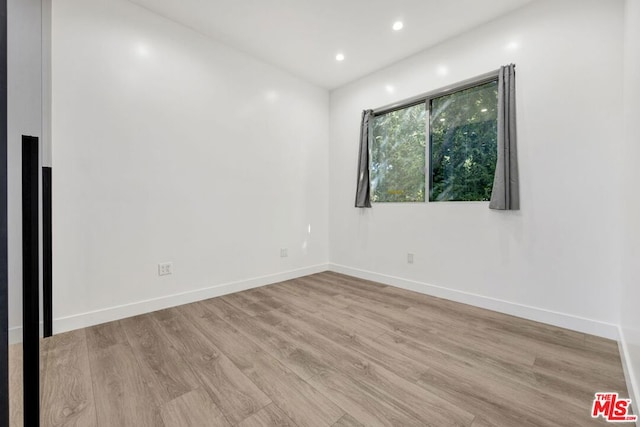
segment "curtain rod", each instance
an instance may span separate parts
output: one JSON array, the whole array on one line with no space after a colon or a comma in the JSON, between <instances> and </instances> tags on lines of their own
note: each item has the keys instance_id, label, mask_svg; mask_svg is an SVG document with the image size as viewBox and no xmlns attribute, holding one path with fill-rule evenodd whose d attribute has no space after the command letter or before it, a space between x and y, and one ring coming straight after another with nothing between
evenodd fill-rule
<instances>
[{"instance_id":1,"label":"curtain rod","mask_svg":"<svg viewBox=\"0 0 640 427\"><path fill-rule=\"evenodd\" d=\"M374 109L373 110L374 116L388 113L397 110L425 102L430 99L442 96L488 82L498 78L499 69L492 71L456 83L409 98L390 104Z\"/></svg>"}]
</instances>

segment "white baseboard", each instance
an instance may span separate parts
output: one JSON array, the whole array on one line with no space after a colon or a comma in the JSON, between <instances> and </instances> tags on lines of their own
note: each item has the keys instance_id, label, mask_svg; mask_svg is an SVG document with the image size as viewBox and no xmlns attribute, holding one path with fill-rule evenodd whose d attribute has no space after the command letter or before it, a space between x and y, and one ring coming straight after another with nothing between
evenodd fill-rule
<instances>
[{"instance_id":1,"label":"white baseboard","mask_svg":"<svg viewBox=\"0 0 640 427\"><path fill-rule=\"evenodd\" d=\"M53 333L60 333L146 313L237 292L284 281L328 270L328 264L316 265L294 270L232 282L215 285L210 287L136 302L78 314L53 320ZM14 327L9 330L9 343L16 343L22 341L22 327Z\"/></svg>"},{"instance_id":2,"label":"white baseboard","mask_svg":"<svg viewBox=\"0 0 640 427\"><path fill-rule=\"evenodd\" d=\"M632 400L632 407L635 414L640 413L640 387L636 380L638 378L631 362L631 357L628 350L628 346L623 329L619 326L619 338L618 343L619 351L623 368L629 396ZM640 420L635 424L640 427Z\"/></svg>"},{"instance_id":3,"label":"white baseboard","mask_svg":"<svg viewBox=\"0 0 640 427\"><path fill-rule=\"evenodd\" d=\"M619 340L619 327L616 325L489 297L378 273L332 263L328 263L229 283L220 284L210 287L112 307L61 318L54 319L54 333L59 333L103 323L150 312L271 284L329 270L413 291L479 307L581 332L616 340ZM22 327L14 327L9 330L9 343L21 342L22 337Z\"/></svg>"},{"instance_id":4,"label":"white baseboard","mask_svg":"<svg viewBox=\"0 0 640 427\"><path fill-rule=\"evenodd\" d=\"M531 320L610 339L618 340L618 329L617 325L543 309L457 290L378 273L330 263L329 270L388 285L442 298Z\"/></svg>"}]
</instances>

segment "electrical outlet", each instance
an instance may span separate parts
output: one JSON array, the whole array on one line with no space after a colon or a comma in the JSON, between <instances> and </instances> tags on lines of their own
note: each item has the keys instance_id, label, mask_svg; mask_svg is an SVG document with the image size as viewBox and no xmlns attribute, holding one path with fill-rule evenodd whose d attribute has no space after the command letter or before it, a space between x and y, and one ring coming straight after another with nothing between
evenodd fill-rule
<instances>
[{"instance_id":1,"label":"electrical outlet","mask_svg":"<svg viewBox=\"0 0 640 427\"><path fill-rule=\"evenodd\" d=\"M407 261L409 264L413 264L414 262L414 254L412 253L408 253L407 256Z\"/></svg>"},{"instance_id":2,"label":"electrical outlet","mask_svg":"<svg viewBox=\"0 0 640 427\"><path fill-rule=\"evenodd\" d=\"M172 263L170 262L165 262L167 263L162 263L158 264L158 274L159 276L170 275L172 274Z\"/></svg>"},{"instance_id":3,"label":"electrical outlet","mask_svg":"<svg viewBox=\"0 0 640 427\"><path fill-rule=\"evenodd\" d=\"M285 258L283 257L288 257L288 249L286 248L281 248L280 253L280 257Z\"/></svg>"}]
</instances>

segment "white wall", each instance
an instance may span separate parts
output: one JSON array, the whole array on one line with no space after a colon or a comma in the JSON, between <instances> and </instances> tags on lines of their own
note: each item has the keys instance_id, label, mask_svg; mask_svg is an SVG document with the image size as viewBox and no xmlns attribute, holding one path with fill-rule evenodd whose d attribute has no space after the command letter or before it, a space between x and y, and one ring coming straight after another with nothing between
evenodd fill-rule
<instances>
[{"instance_id":1,"label":"white wall","mask_svg":"<svg viewBox=\"0 0 640 427\"><path fill-rule=\"evenodd\" d=\"M623 244L622 296L621 333L623 354L626 359L627 373L635 392L634 409L637 414L640 401L640 223L640 193L637 188L640 181L640 169L637 164L640 157L640 135L637 128L640 112L640 0L627 0L625 15L625 51L624 84L625 134L622 154L624 161L622 171L622 195L621 199L623 216L622 222Z\"/></svg>"},{"instance_id":2,"label":"white wall","mask_svg":"<svg viewBox=\"0 0 640 427\"><path fill-rule=\"evenodd\" d=\"M69 329L299 275L325 268L328 260L328 92L123 0L56 0L53 6L53 71L54 305L55 331ZM157 277L158 262L173 261L174 275ZM279 249L287 247L289 256L281 259Z\"/></svg>"},{"instance_id":3,"label":"white wall","mask_svg":"<svg viewBox=\"0 0 640 427\"><path fill-rule=\"evenodd\" d=\"M21 341L22 309L22 232L21 165L22 135L42 137L42 92L41 88L42 72L41 62L42 58L41 45L42 34L41 25L41 0L9 0L7 4L8 22L7 34L8 120L8 258L9 333L11 342Z\"/></svg>"},{"instance_id":4,"label":"white wall","mask_svg":"<svg viewBox=\"0 0 640 427\"><path fill-rule=\"evenodd\" d=\"M623 1L586 0L541 0L506 16L332 92L331 97L330 166L330 258L340 271L375 279L604 336L616 337L619 311L619 240L617 230L617 143L622 136L622 79ZM488 203L375 204L370 210L354 208L360 112L365 108L375 108L487 72L511 62L516 63L521 207L520 212L499 212L488 210ZM408 265L406 253L415 253L415 264Z\"/></svg>"}]
</instances>

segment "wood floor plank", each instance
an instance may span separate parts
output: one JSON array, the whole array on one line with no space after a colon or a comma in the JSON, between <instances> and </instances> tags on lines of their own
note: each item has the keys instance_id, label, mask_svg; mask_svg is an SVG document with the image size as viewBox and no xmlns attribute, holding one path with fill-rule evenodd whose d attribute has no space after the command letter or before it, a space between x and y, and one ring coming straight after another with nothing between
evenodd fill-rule
<instances>
[{"instance_id":1,"label":"wood floor plank","mask_svg":"<svg viewBox=\"0 0 640 427\"><path fill-rule=\"evenodd\" d=\"M147 371L147 375L155 378L160 387L153 390L156 404L161 405L199 387L199 383L194 374L165 336L159 332L151 314L147 314L121 320L120 322L130 345L142 369Z\"/></svg>"},{"instance_id":2,"label":"wood floor plank","mask_svg":"<svg viewBox=\"0 0 640 427\"><path fill-rule=\"evenodd\" d=\"M380 348L385 349L390 353L401 352L406 356L421 363L425 364L438 371L474 369L491 375L495 377L500 377L516 384L534 387L541 387L551 393L556 393L559 399L571 404L585 403L585 396L591 396L593 393L577 393L576 384L569 384L561 378L545 373L538 373L532 367L508 363L501 363L493 359L468 357L468 354L459 354L444 352L431 347L430 343L425 341L421 342L405 337L388 333L373 340Z\"/></svg>"},{"instance_id":3,"label":"wood floor plank","mask_svg":"<svg viewBox=\"0 0 640 427\"><path fill-rule=\"evenodd\" d=\"M337 421L332 427L363 427L363 425L350 415L349 414L345 414L342 418Z\"/></svg>"},{"instance_id":4,"label":"wood floor plank","mask_svg":"<svg viewBox=\"0 0 640 427\"><path fill-rule=\"evenodd\" d=\"M492 427L496 425L495 423L492 423L480 416L477 416L473 423L471 427Z\"/></svg>"},{"instance_id":5,"label":"wood floor plank","mask_svg":"<svg viewBox=\"0 0 640 427\"><path fill-rule=\"evenodd\" d=\"M554 419L563 420L564 423L571 423L570 414L574 415L579 420L589 416L588 408L581 411L573 405L552 399L550 395L537 392L534 386L535 378L530 374L527 381L521 377L515 378L497 374L495 367L473 363L473 360L466 360L446 355L443 357L426 345L413 340L389 334L378 338L382 344L402 352L411 358L417 359L428 358L434 367L422 374L418 384L450 401L454 402L496 425L548 426L555 425ZM590 425L588 420L584 419L584 425ZM538 408L544 408L537 413Z\"/></svg>"},{"instance_id":6,"label":"wood floor plank","mask_svg":"<svg viewBox=\"0 0 640 427\"><path fill-rule=\"evenodd\" d=\"M223 300L218 298L202 302L212 313L226 321L242 333L265 351L282 363L303 379L309 378L331 368L325 364L312 352L299 346L296 341L289 338L283 334L275 327L280 321L268 313L253 317L243 316L241 311Z\"/></svg>"},{"instance_id":7,"label":"wood floor plank","mask_svg":"<svg viewBox=\"0 0 640 427\"><path fill-rule=\"evenodd\" d=\"M313 386L331 399L338 405L359 420L365 425L373 427L383 426L387 427L404 426L423 426L430 425L428 419L422 420L399 407L387 398L376 388L362 383L347 375L339 372L324 372L308 380Z\"/></svg>"},{"instance_id":8,"label":"wood floor plank","mask_svg":"<svg viewBox=\"0 0 640 427\"><path fill-rule=\"evenodd\" d=\"M357 381L384 392L381 396L385 396L391 402L409 413L414 413L418 419L429 420L430 425L470 425L473 415L440 398L435 394L421 388L377 364L365 356L349 350L334 342L324 334L310 326L313 321L309 316L307 323L274 309L273 314L281 316L282 322L277 327L286 332L315 351L330 366L344 374L353 377ZM315 328L322 328L321 324L315 324Z\"/></svg>"},{"instance_id":9,"label":"wood floor plank","mask_svg":"<svg viewBox=\"0 0 640 427\"><path fill-rule=\"evenodd\" d=\"M305 323L313 331L348 350L361 355L392 372L408 380L417 381L422 373L429 369L429 365L407 357L401 353L381 344L368 336L362 336L355 332L351 332L348 326L344 327L342 323L338 324L325 319L321 316L310 315L302 312L292 307L288 307L277 310L285 316L280 318L284 320L288 318L295 319ZM380 336L375 333L375 337Z\"/></svg>"},{"instance_id":10,"label":"wood floor plank","mask_svg":"<svg viewBox=\"0 0 640 427\"><path fill-rule=\"evenodd\" d=\"M129 427L160 427L164 426L158 407L153 396L153 390L159 386L154 379L145 376L132 350L128 344L116 344L100 349L90 349L90 362L92 374L97 418L97 426L102 427L114 426Z\"/></svg>"},{"instance_id":11,"label":"wood floor plank","mask_svg":"<svg viewBox=\"0 0 640 427\"><path fill-rule=\"evenodd\" d=\"M315 292L307 290L301 287L300 288L277 285L265 288L264 292L279 299L284 302L283 306L294 306L307 312L316 314L327 313L331 311L338 311L343 314L348 305L337 298L332 299L329 301L315 298Z\"/></svg>"},{"instance_id":12,"label":"wood floor plank","mask_svg":"<svg viewBox=\"0 0 640 427\"><path fill-rule=\"evenodd\" d=\"M324 301L319 300L317 295L314 291L308 292L304 295L299 296L284 294L278 288L273 290L265 290L265 292L271 292L274 297L277 295L282 299L288 303L282 308L293 307L303 310L322 319L336 323L345 329L345 333L349 334L354 333L372 338L383 334L388 331L377 326L360 318L350 315L348 311L349 303L345 303L340 299L334 298L330 301Z\"/></svg>"},{"instance_id":13,"label":"wood floor plank","mask_svg":"<svg viewBox=\"0 0 640 427\"><path fill-rule=\"evenodd\" d=\"M497 322L493 321L470 323L462 317L457 319L443 316L439 313L432 310L411 308L405 311L407 316L416 318L416 322L425 322L440 330L456 328L462 336L471 340L484 340L497 347L502 347L504 342L509 342L523 353L531 355L540 354L545 354L559 357L576 352L583 354L593 352L585 347L585 334L558 332L559 328L545 327L536 332L529 322L522 322L516 327L512 321L509 325L497 326ZM592 356L601 357L595 352Z\"/></svg>"},{"instance_id":14,"label":"wood floor plank","mask_svg":"<svg viewBox=\"0 0 640 427\"><path fill-rule=\"evenodd\" d=\"M191 368L201 383L209 393L213 401L232 424L236 424L271 403L270 399L251 381L218 349L176 309L172 309L173 317L166 314L152 314L157 322L159 330L166 335L171 344Z\"/></svg>"},{"instance_id":15,"label":"wood floor plank","mask_svg":"<svg viewBox=\"0 0 640 427\"><path fill-rule=\"evenodd\" d=\"M355 300L351 295L346 298L352 299L353 303L349 308L349 312L354 316L373 322L377 326L393 333L399 334L419 340L427 340L434 345L455 353L468 353L474 357L481 357L493 359L506 363L514 363L532 366L536 356L519 348L495 342L490 336L473 335L460 328L452 328L442 329L424 320L420 320L404 311L390 310L380 306L374 306L364 301Z\"/></svg>"},{"instance_id":16,"label":"wood floor plank","mask_svg":"<svg viewBox=\"0 0 640 427\"><path fill-rule=\"evenodd\" d=\"M439 317L455 323L462 322L471 328L477 325L489 325L508 329L517 328L521 331L531 326L538 334L543 331L561 335L561 340L576 339L580 341L584 340L584 334L577 332L542 324L521 318L443 299L419 293L356 278L332 272L318 274L326 281L329 276L337 283L349 286L354 286L367 291L363 296L378 295L378 299L389 299L408 306L421 311L433 312Z\"/></svg>"},{"instance_id":17,"label":"wood floor plank","mask_svg":"<svg viewBox=\"0 0 640 427\"><path fill-rule=\"evenodd\" d=\"M93 326L86 328L86 335L87 345L94 350L104 349L110 346L118 344L127 344L128 342L125 334L119 321L114 321Z\"/></svg>"},{"instance_id":18,"label":"wood floor plank","mask_svg":"<svg viewBox=\"0 0 640 427\"><path fill-rule=\"evenodd\" d=\"M587 393L586 396L593 396L594 392L588 393L588 390L619 390L625 387L625 380L623 371L616 369L608 369L608 366L602 366L598 363L578 363L557 358L537 357L534 365L533 370L536 375L544 374L558 378L562 378L571 383L583 385L583 390Z\"/></svg>"},{"instance_id":19,"label":"wood floor plank","mask_svg":"<svg viewBox=\"0 0 640 427\"><path fill-rule=\"evenodd\" d=\"M442 335L442 331L455 332L456 336L463 335L468 344L492 357L499 357L506 361L519 363L523 361L531 366L535 358L530 351L515 347L511 348L502 346L501 341L497 340L494 334L488 334L484 331L471 327L472 324L461 322L453 318L441 316L430 316L428 310L416 310L410 307L403 311L378 302L387 297L383 294L378 298L370 299L360 294L352 294L349 287L344 294L337 296L350 302L348 311L356 317L360 317L366 321L373 322L379 328L384 328L388 331L406 333L411 336L428 336L438 332ZM382 293L387 289L376 286L371 287L371 293ZM398 307L406 307L412 302L407 299L403 299ZM440 336L437 340L447 340L446 336Z\"/></svg>"},{"instance_id":20,"label":"wood floor plank","mask_svg":"<svg viewBox=\"0 0 640 427\"><path fill-rule=\"evenodd\" d=\"M181 396L163 405L161 411L161 416L165 426L168 427L202 426L230 427L231 425L220 410L214 403L207 392L201 389L196 389Z\"/></svg>"},{"instance_id":21,"label":"wood floor plank","mask_svg":"<svg viewBox=\"0 0 640 427\"><path fill-rule=\"evenodd\" d=\"M596 340L591 342L604 342L604 340L584 334L534 322L523 319L514 320L505 315L497 315L491 312L482 322L468 323L468 319L462 317L456 320L449 317L445 317L436 311L410 307L405 313L433 324L440 323L439 328L443 329L449 325L457 325L468 330L467 334L480 339L489 336L493 343L500 345L504 342L509 342L514 347L521 349L529 354L563 359L570 358L571 361L584 359L598 363L599 362L606 366L615 366L619 356L616 349L612 350L611 345L586 345L587 339Z\"/></svg>"},{"instance_id":22,"label":"wood floor plank","mask_svg":"<svg viewBox=\"0 0 640 427\"><path fill-rule=\"evenodd\" d=\"M438 392L440 396L465 408L470 412L481 415L495 425L513 425L535 427L551 426L555 424L545 418L541 418L532 413L528 408L522 408L522 404L516 400L515 394L508 394L502 390L510 389L498 380L487 382L488 378L479 374L475 371L469 370L464 371L453 368L445 371L434 369L424 374L422 379L417 383L428 390ZM531 398L531 393L521 392L516 396ZM514 386L511 391L521 389Z\"/></svg>"},{"instance_id":23,"label":"wood floor plank","mask_svg":"<svg viewBox=\"0 0 640 427\"><path fill-rule=\"evenodd\" d=\"M383 346L403 353L409 358L429 364L433 368L422 375L418 383L422 386L437 393L444 398L461 406L476 414L489 413L489 419L496 425L510 425L535 426L533 422L527 418L527 414L522 415L512 410L504 414L506 408L499 408L484 399L484 387L489 386L491 382L481 385L475 390L471 387L472 394L465 393L466 387L465 374L476 367L470 359L457 357L432 348L422 343L397 335L389 333L375 339ZM490 369L491 365L482 365L476 368L480 371L488 370L488 376L497 376L494 370ZM436 382L438 373L449 379L454 386L450 389L446 381ZM436 376L432 382L426 379L431 377L434 372ZM458 375L463 379L457 380Z\"/></svg>"},{"instance_id":24,"label":"wood floor plank","mask_svg":"<svg viewBox=\"0 0 640 427\"><path fill-rule=\"evenodd\" d=\"M527 339L532 345L550 345L561 346L582 351L600 353L600 347L596 344L608 341L597 337L593 337L582 333L537 322L464 304L454 302L414 292L388 286L381 287L374 283L334 273L328 273L328 277L334 277L337 282L360 287L365 287L372 294L376 294L381 298L392 299L398 303L410 306L406 312L427 315L431 314L430 321L443 320L448 325L464 325L470 329L480 329L489 335L493 335L497 332L508 333ZM617 357L617 350L615 342L611 342L601 351ZM596 345L585 345L588 339L595 339Z\"/></svg>"},{"instance_id":25,"label":"wood floor plank","mask_svg":"<svg viewBox=\"0 0 640 427\"><path fill-rule=\"evenodd\" d=\"M550 395L535 389L510 382L501 378L494 378L476 370L467 370L462 372L453 370L443 372L433 369L424 374L419 384L428 389L437 390L442 396L446 396L460 405L466 407L499 425L508 425L551 426L561 425L568 426L584 426L599 425L590 416L590 408L566 404L560 405L557 399Z\"/></svg>"},{"instance_id":26,"label":"wood floor plank","mask_svg":"<svg viewBox=\"0 0 640 427\"><path fill-rule=\"evenodd\" d=\"M535 382L535 377L530 371L526 377L528 378L529 382L530 383ZM393 365L386 365L389 366L393 371ZM365 354L367 351L363 349L361 349ZM334 340L337 340L335 339L337 338L333 337ZM515 420L511 420L512 422ZM525 374L523 373L522 373L523 375ZM534 425L536 424L531 424ZM586 411L585 412L586 414Z\"/></svg>"},{"instance_id":27,"label":"wood floor plank","mask_svg":"<svg viewBox=\"0 0 640 427\"><path fill-rule=\"evenodd\" d=\"M341 409L291 371L230 325L207 310L203 303L190 304L188 309L180 307L181 312L199 328L201 332L219 348L281 409L299 426L324 426L331 425L345 413Z\"/></svg>"},{"instance_id":28,"label":"wood floor plank","mask_svg":"<svg viewBox=\"0 0 640 427\"><path fill-rule=\"evenodd\" d=\"M585 347L593 350L604 356L609 356L615 360L619 355L619 346L617 341L587 334L585 334Z\"/></svg>"},{"instance_id":29,"label":"wood floor plank","mask_svg":"<svg viewBox=\"0 0 640 427\"><path fill-rule=\"evenodd\" d=\"M368 388L340 374L326 375L329 371L334 371L332 367L317 360L312 363L319 368L319 373L310 381L316 386L326 390L330 387L334 390L340 386L346 392L333 402L345 409L342 405L348 402L349 407L356 412L370 414L367 419L370 425L393 425L401 422L404 425L421 425L419 419L403 413L402 409L395 407L387 402L382 403L376 400L380 397L380 391L374 391L374 396L364 390ZM281 322L269 322L261 329L257 329L258 323L263 315L250 318L241 315L238 310L230 306L223 301L218 299L203 302L211 312L224 319L238 329L245 332L247 336L257 343L263 340L262 336L279 336L285 347L290 346L288 343L296 342L295 338L284 332L280 332L277 326ZM304 373L308 360L304 358L289 357L286 353L279 352L276 357L293 370L298 366ZM318 353L317 349L302 344L296 346L297 351L312 355ZM327 385L329 380L338 381L338 386L334 383ZM379 408L385 408L382 412Z\"/></svg>"},{"instance_id":30,"label":"wood floor plank","mask_svg":"<svg viewBox=\"0 0 640 427\"><path fill-rule=\"evenodd\" d=\"M298 278L284 285L291 285L298 289L313 289L317 293L323 294L328 298L333 298L338 295L344 293L344 289L333 286L328 286L328 282L325 275L321 274L316 274Z\"/></svg>"},{"instance_id":31,"label":"wood floor plank","mask_svg":"<svg viewBox=\"0 0 640 427\"><path fill-rule=\"evenodd\" d=\"M42 401L42 395L44 388L44 380L46 372L48 356L49 354L49 344L53 341L53 337L49 337L45 338L41 338L40 343L40 398ZM85 340L86 338L86 331L85 333Z\"/></svg>"},{"instance_id":32,"label":"wood floor plank","mask_svg":"<svg viewBox=\"0 0 640 427\"><path fill-rule=\"evenodd\" d=\"M248 314L250 316L254 316L271 310L280 307L282 303L263 293L258 289L238 293L226 295L221 298Z\"/></svg>"},{"instance_id":33,"label":"wood floor plank","mask_svg":"<svg viewBox=\"0 0 640 427\"><path fill-rule=\"evenodd\" d=\"M335 293L335 298L340 299L346 296L363 301L367 301L364 303L374 303L378 307L400 311L405 310L410 307L410 304L387 296L375 291L376 287L367 285L363 287L358 281L351 281L344 280L339 283L335 283L322 275L315 275L306 280L303 285L314 290L321 288L332 288Z\"/></svg>"},{"instance_id":34,"label":"wood floor plank","mask_svg":"<svg viewBox=\"0 0 640 427\"><path fill-rule=\"evenodd\" d=\"M9 415L11 427L22 427L24 422L23 403L23 350L22 343L9 345L8 364L9 362L9 405L10 413Z\"/></svg>"},{"instance_id":35,"label":"wood floor plank","mask_svg":"<svg viewBox=\"0 0 640 427\"><path fill-rule=\"evenodd\" d=\"M56 335L48 341L47 357L43 384L42 397L41 426L84 426L96 424L96 415L90 367L85 333L83 329Z\"/></svg>"},{"instance_id":36,"label":"wood floor plank","mask_svg":"<svg viewBox=\"0 0 640 427\"><path fill-rule=\"evenodd\" d=\"M238 424L237 427L296 427L296 424L280 409L274 404L270 404Z\"/></svg>"}]
</instances>

